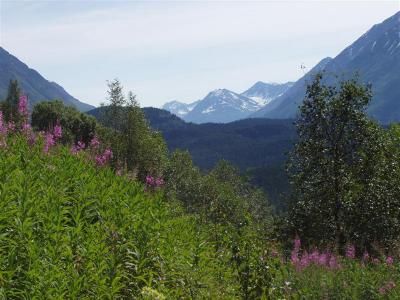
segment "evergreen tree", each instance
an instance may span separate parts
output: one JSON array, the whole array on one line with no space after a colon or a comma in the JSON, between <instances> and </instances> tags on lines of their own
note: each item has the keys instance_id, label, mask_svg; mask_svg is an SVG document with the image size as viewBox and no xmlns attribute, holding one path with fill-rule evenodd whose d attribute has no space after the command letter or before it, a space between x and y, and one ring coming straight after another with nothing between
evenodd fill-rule
<instances>
[{"instance_id":1,"label":"evergreen tree","mask_svg":"<svg viewBox=\"0 0 400 300\"><path fill-rule=\"evenodd\" d=\"M19 117L18 116L18 108L19 98L21 94L20 88L17 80L10 80L8 88L8 93L5 101L2 106L4 106L2 108L5 118L7 121L13 119L15 122L15 118Z\"/></svg>"}]
</instances>

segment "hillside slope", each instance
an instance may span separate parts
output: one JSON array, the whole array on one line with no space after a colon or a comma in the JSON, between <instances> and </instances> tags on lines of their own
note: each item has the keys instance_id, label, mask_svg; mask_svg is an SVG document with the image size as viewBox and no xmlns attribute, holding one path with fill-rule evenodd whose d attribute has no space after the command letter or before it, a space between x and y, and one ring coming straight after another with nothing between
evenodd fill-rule
<instances>
[{"instance_id":1,"label":"hillside slope","mask_svg":"<svg viewBox=\"0 0 400 300\"><path fill-rule=\"evenodd\" d=\"M218 299L234 299L236 285L233 276L215 277L211 274L232 273L228 264L221 264L225 258L219 257L219 263L213 262L214 245L198 242L207 240L210 228L197 224L195 218L184 213L171 199L167 200L158 192L145 191L141 183L117 176L109 167L97 167L86 159L84 154L72 155L68 147L56 146L47 154L42 153L43 141L37 140L35 146L29 146L24 136L8 137L7 147L0 147L0 217L1 221L0 236L1 294L6 298L28 298L51 299L57 298L80 299L141 299L140 294L151 286L150 293L155 294L163 293L165 297L156 299L176 299L185 298L194 293L200 297ZM196 256L198 268L190 267ZM224 284L219 284L219 280L223 280ZM194 282L203 282L199 286Z\"/></svg>"},{"instance_id":2,"label":"hillside slope","mask_svg":"<svg viewBox=\"0 0 400 300\"><path fill-rule=\"evenodd\" d=\"M17 58L9 53L0 46L0 100L4 100L7 95L7 91L10 80L18 80L24 94L28 95L31 106L40 101L58 99L63 101L67 105L75 106L79 111L87 111L94 108L93 106L82 102L72 96L65 91L63 87L54 82L51 82L47 80L36 71L31 69Z\"/></svg>"}]
</instances>

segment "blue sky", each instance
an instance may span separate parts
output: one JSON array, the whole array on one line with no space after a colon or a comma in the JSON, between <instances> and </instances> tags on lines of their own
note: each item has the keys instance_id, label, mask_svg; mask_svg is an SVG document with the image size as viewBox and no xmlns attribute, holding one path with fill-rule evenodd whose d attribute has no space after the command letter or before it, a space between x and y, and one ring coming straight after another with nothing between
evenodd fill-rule
<instances>
[{"instance_id":1,"label":"blue sky","mask_svg":"<svg viewBox=\"0 0 400 300\"><path fill-rule=\"evenodd\" d=\"M0 1L0 45L39 72L46 78L60 84L71 94L82 101L95 105L105 101L107 80L119 78L127 91L132 90L138 97L139 102L144 106L160 106L171 99L189 103L202 98L210 91L217 88L227 88L240 93L257 81L276 82L294 81L302 75L301 64L310 68L326 56L334 57L373 25L382 21L400 10L400 1L184 1L81 1L77 0L63 1Z\"/></svg>"}]
</instances>

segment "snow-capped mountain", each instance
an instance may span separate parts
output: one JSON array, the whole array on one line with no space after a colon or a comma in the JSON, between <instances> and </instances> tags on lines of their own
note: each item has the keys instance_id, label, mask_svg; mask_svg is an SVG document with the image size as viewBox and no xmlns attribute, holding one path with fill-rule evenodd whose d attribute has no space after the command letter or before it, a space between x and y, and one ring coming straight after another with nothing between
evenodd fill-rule
<instances>
[{"instance_id":1,"label":"snow-capped mountain","mask_svg":"<svg viewBox=\"0 0 400 300\"><path fill-rule=\"evenodd\" d=\"M332 83L336 81L334 75L339 76L342 80L358 74L360 79L364 82L372 85L373 98L367 112L374 118L383 123L397 122L400 121L400 40L400 11L394 15L380 23L375 25L353 43L346 48L335 57L325 59L308 73L300 79L283 95L279 97L274 101L273 105L269 105L252 115L255 117L278 118L291 118L295 117L298 111L298 107L301 103L305 95L305 89L306 85L311 79L317 68L325 71L326 75L325 79L328 83Z\"/></svg>"},{"instance_id":2,"label":"snow-capped mountain","mask_svg":"<svg viewBox=\"0 0 400 300\"><path fill-rule=\"evenodd\" d=\"M205 98L198 102L196 106L190 112L185 115L184 120L196 123L204 123L208 122L223 123L229 122L245 118L253 112L257 111L261 107L258 101L256 101L226 89L218 89L209 93Z\"/></svg>"},{"instance_id":3,"label":"snow-capped mountain","mask_svg":"<svg viewBox=\"0 0 400 300\"><path fill-rule=\"evenodd\" d=\"M293 83L290 82L282 84L272 83L265 83L260 81L241 94L225 89L217 89L207 94L205 98L189 104L187 104L177 101L172 101L165 104L162 108L169 111L187 121L197 123L215 122L216 123L224 123L246 118L251 114L263 108L271 103L278 97L285 93L291 87Z\"/></svg>"},{"instance_id":4,"label":"snow-capped mountain","mask_svg":"<svg viewBox=\"0 0 400 300\"><path fill-rule=\"evenodd\" d=\"M184 118L184 116L188 114L189 112L193 110L193 109L197 104L200 100L194 102L189 104L177 101L172 101L165 103L162 107L162 109L164 109L174 114L179 117Z\"/></svg>"},{"instance_id":5,"label":"snow-capped mountain","mask_svg":"<svg viewBox=\"0 0 400 300\"><path fill-rule=\"evenodd\" d=\"M253 100L258 102L261 108L275 100L278 97L284 94L293 84L293 82L289 82L281 84L277 83L266 83L261 81L257 81L254 85L240 95L245 96Z\"/></svg>"}]
</instances>

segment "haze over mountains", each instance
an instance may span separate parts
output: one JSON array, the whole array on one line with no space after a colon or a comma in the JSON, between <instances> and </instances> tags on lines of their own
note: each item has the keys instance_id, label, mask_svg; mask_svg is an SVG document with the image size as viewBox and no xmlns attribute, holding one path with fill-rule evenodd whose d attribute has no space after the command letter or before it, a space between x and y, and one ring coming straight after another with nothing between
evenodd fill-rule
<instances>
[{"instance_id":1,"label":"haze over mountains","mask_svg":"<svg viewBox=\"0 0 400 300\"><path fill-rule=\"evenodd\" d=\"M93 106L82 102L72 96L56 83L47 80L36 71L32 69L1 47L0 48L0 99L6 99L8 87L10 80L18 80L20 86L22 90L29 98L29 104L31 107L36 103L41 101L58 99L63 101L67 105L75 106L79 111L87 111L93 108Z\"/></svg>"}]
</instances>

